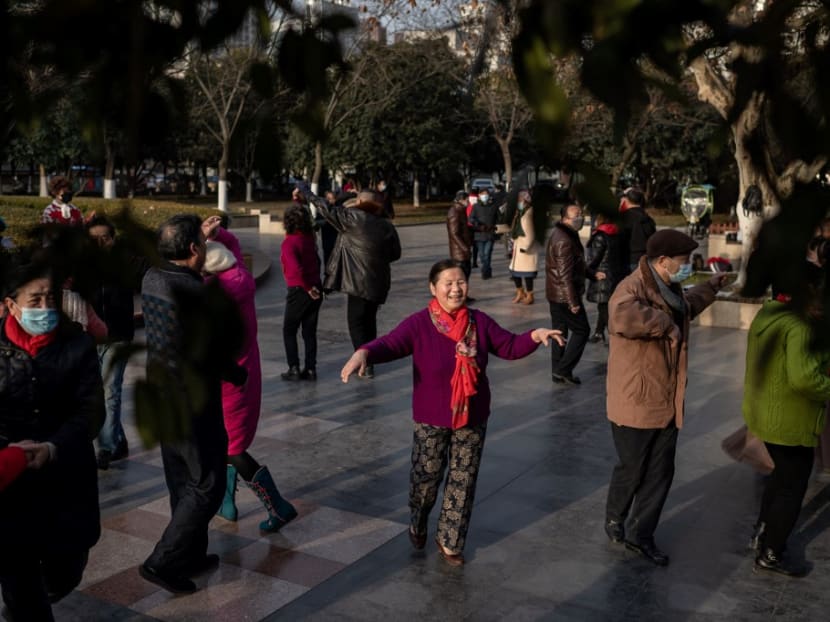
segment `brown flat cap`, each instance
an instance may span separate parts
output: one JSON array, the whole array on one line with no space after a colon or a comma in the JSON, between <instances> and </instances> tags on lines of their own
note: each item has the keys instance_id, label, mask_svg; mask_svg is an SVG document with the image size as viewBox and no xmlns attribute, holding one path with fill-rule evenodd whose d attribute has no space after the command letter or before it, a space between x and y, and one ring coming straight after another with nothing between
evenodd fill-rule
<instances>
[{"instance_id":1,"label":"brown flat cap","mask_svg":"<svg viewBox=\"0 0 830 622\"><path fill-rule=\"evenodd\" d=\"M685 255L689 254L699 246L697 242L689 236L683 233L673 229L666 229L655 232L648 240L646 247L646 256L651 259L663 256L672 257Z\"/></svg>"}]
</instances>

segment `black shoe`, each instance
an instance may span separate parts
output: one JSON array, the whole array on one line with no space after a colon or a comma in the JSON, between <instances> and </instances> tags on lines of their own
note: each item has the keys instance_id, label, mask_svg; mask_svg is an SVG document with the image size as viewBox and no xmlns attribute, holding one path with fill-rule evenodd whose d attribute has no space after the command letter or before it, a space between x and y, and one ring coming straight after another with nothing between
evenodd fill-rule
<instances>
[{"instance_id":1,"label":"black shoe","mask_svg":"<svg viewBox=\"0 0 830 622\"><path fill-rule=\"evenodd\" d=\"M784 561L781 556L769 548L765 548L761 554L759 554L754 563L754 569L768 571L778 573L789 577L800 578L806 576L808 569L804 566L796 563Z\"/></svg>"},{"instance_id":2,"label":"black shoe","mask_svg":"<svg viewBox=\"0 0 830 622\"><path fill-rule=\"evenodd\" d=\"M123 438L116 446L114 451L112 453L110 460L114 462L120 460L127 458L129 455L129 451L128 444L126 438Z\"/></svg>"},{"instance_id":3,"label":"black shoe","mask_svg":"<svg viewBox=\"0 0 830 622\"><path fill-rule=\"evenodd\" d=\"M653 541L638 543L627 540L625 542L626 548L639 554L656 565L661 566L667 566L669 563L669 557L657 547Z\"/></svg>"},{"instance_id":4,"label":"black shoe","mask_svg":"<svg viewBox=\"0 0 830 622\"><path fill-rule=\"evenodd\" d=\"M374 376L374 372L373 365L366 365L365 369L363 374L359 374L360 377L366 379L373 379L375 375Z\"/></svg>"},{"instance_id":5,"label":"black shoe","mask_svg":"<svg viewBox=\"0 0 830 622\"><path fill-rule=\"evenodd\" d=\"M607 519L604 526L605 532L611 542L619 545L625 541L625 531L623 522L611 519Z\"/></svg>"},{"instance_id":6,"label":"black shoe","mask_svg":"<svg viewBox=\"0 0 830 622\"><path fill-rule=\"evenodd\" d=\"M552 373L552 381L557 383L561 383L573 385L580 385L581 381L578 377L571 375L565 375L554 373Z\"/></svg>"},{"instance_id":7,"label":"black shoe","mask_svg":"<svg viewBox=\"0 0 830 622\"><path fill-rule=\"evenodd\" d=\"M187 565L187 566L183 572L184 575L188 577L196 576L208 571L217 568L221 560L217 554L206 554L203 558L194 561Z\"/></svg>"},{"instance_id":8,"label":"black shoe","mask_svg":"<svg viewBox=\"0 0 830 622\"><path fill-rule=\"evenodd\" d=\"M316 370L313 368L305 368L300 374L300 380L316 381L317 377Z\"/></svg>"},{"instance_id":9,"label":"black shoe","mask_svg":"<svg viewBox=\"0 0 830 622\"><path fill-rule=\"evenodd\" d=\"M288 371L281 374L281 379L288 381L295 381L301 379L301 374L298 366L290 366Z\"/></svg>"},{"instance_id":10,"label":"black shoe","mask_svg":"<svg viewBox=\"0 0 830 622\"><path fill-rule=\"evenodd\" d=\"M762 551L766 528L766 522L759 522L754 527L754 531L749 543L749 549L760 553Z\"/></svg>"},{"instance_id":11,"label":"black shoe","mask_svg":"<svg viewBox=\"0 0 830 622\"><path fill-rule=\"evenodd\" d=\"M196 585L188 578L180 575L170 574L166 573L144 563L139 568L139 574L146 580L157 585L170 592L176 594L188 594L197 591Z\"/></svg>"},{"instance_id":12,"label":"black shoe","mask_svg":"<svg viewBox=\"0 0 830 622\"><path fill-rule=\"evenodd\" d=\"M422 534L417 534L413 532L411 528L408 531L409 538L412 545L414 549L419 550L423 550L425 547L427 536L426 532Z\"/></svg>"},{"instance_id":13,"label":"black shoe","mask_svg":"<svg viewBox=\"0 0 830 622\"><path fill-rule=\"evenodd\" d=\"M589 337L588 341L591 343L597 343L601 341L605 343L606 339L604 333L594 333Z\"/></svg>"},{"instance_id":14,"label":"black shoe","mask_svg":"<svg viewBox=\"0 0 830 622\"><path fill-rule=\"evenodd\" d=\"M96 459L97 463L98 470L107 470L109 469L113 454L108 450L100 450L97 455Z\"/></svg>"}]
</instances>

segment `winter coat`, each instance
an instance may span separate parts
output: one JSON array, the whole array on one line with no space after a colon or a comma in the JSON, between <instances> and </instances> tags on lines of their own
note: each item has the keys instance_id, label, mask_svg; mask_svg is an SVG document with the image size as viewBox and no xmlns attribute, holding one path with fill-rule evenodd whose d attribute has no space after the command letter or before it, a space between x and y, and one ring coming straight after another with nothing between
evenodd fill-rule
<instances>
[{"instance_id":1,"label":"winter coat","mask_svg":"<svg viewBox=\"0 0 830 622\"><path fill-rule=\"evenodd\" d=\"M247 371L247 382L239 386L225 380L222 381L222 410L228 438L228 455L239 455L250 447L256 431L261 409L262 379L260 355L257 337L258 331L255 304L256 285L254 279L242 263L238 261L235 265L213 277L222 289L235 304L242 320L243 332L243 344L240 352L236 357L236 363Z\"/></svg>"},{"instance_id":2,"label":"winter coat","mask_svg":"<svg viewBox=\"0 0 830 622\"><path fill-rule=\"evenodd\" d=\"M466 207L466 203L456 201L451 206L447 215L447 226L449 242L449 256L453 259L459 261L469 261L471 257L472 233L471 229L467 226Z\"/></svg>"},{"instance_id":3,"label":"winter coat","mask_svg":"<svg viewBox=\"0 0 830 622\"><path fill-rule=\"evenodd\" d=\"M150 265L148 260L131 254L116 243L111 256L117 265L126 269L127 273L117 278L107 275L99 281L90 298L90 302L95 312L106 325L108 340L112 342L132 342L134 335L135 317L134 298L136 293L140 291L141 282Z\"/></svg>"},{"instance_id":4,"label":"winter coat","mask_svg":"<svg viewBox=\"0 0 830 622\"><path fill-rule=\"evenodd\" d=\"M641 257L645 256L647 240L656 232L656 223L642 207L630 207L622 213L621 219L622 229L622 249L623 261L627 260L629 266L637 264Z\"/></svg>"},{"instance_id":5,"label":"winter coat","mask_svg":"<svg viewBox=\"0 0 830 622\"><path fill-rule=\"evenodd\" d=\"M602 280L593 280L589 282L586 299L595 303L607 303L618 283L628 273L628 266L624 265L621 253L619 236L617 227L612 224L604 224L597 228L592 234L587 244L588 270L594 272L603 272L607 277Z\"/></svg>"},{"instance_id":6,"label":"winter coat","mask_svg":"<svg viewBox=\"0 0 830 622\"><path fill-rule=\"evenodd\" d=\"M642 257L637 269L619 283L609 302L609 351L607 375L607 415L609 420L619 425L643 429L664 429L673 421L679 429L683 426L685 392L687 382L688 348L690 321L714 301L716 291L709 283L698 285L685 292L677 285L673 289L683 297L686 309L681 327L676 324L670 307L661 294L647 258Z\"/></svg>"},{"instance_id":7,"label":"winter coat","mask_svg":"<svg viewBox=\"0 0 830 622\"><path fill-rule=\"evenodd\" d=\"M546 297L550 302L559 303L566 303L570 307L580 306L585 289L585 281L588 273L584 255L584 249L577 232L565 224L560 222L555 225L547 246L546 259Z\"/></svg>"},{"instance_id":8,"label":"winter coat","mask_svg":"<svg viewBox=\"0 0 830 622\"><path fill-rule=\"evenodd\" d=\"M391 284L391 273L390 264L400 258L401 254L400 242L394 225L387 219L374 215L355 207L333 211L320 209L324 217L338 232L338 237L326 267L325 288L329 290L335 290L380 304L385 303Z\"/></svg>"},{"instance_id":9,"label":"winter coat","mask_svg":"<svg viewBox=\"0 0 830 622\"><path fill-rule=\"evenodd\" d=\"M486 205L478 201L473 207L470 213L469 220L474 232L474 241L487 241L494 240L496 236L495 231L498 214L498 207L490 200Z\"/></svg>"},{"instance_id":10,"label":"winter coat","mask_svg":"<svg viewBox=\"0 0 830 622\"><path fill-rule=\"evenodd\" d=\"M825 426L825 404L830 398L830 352L810 349L811 329L809 324L785 304L777 301L767 301L760 309L749 328L743 401L742 408L744 419L750 431L764 441L780 445L812 447L818 445L818 439Z\"/></svg>"},{"instance_id":11,"label":"winter coat","mask_svg":"<svg viewBox=\"0 0 830 622\"><path fill-rule=\"evenodd\" d=\"M512 259L509 268L513 276L522 277L536 277L537 271L539 245L536 239L533 217L533 209L531 205L519 218L517 213L523 234L514 238Z\"/></svg>"},{"instance_id":12,"label":"winter coat","mask_svg":"<svg viewBox=\"0 0 830 622\"><path fill-rule=\"evenodd\" d=\"M5 555L39 556L45 553L75 553L89 549L98 541L100 530L96 460L92 441L97 436L105 417L103 385L94 340L76 324L66 321L59 326L57 338L33 357L12 343L6 335L4 318L0 323L0 438L3 444L25 440L55 443L55 460L38 470L27 470L0 494L0 551Z\"/></svg>"}]
</instances>

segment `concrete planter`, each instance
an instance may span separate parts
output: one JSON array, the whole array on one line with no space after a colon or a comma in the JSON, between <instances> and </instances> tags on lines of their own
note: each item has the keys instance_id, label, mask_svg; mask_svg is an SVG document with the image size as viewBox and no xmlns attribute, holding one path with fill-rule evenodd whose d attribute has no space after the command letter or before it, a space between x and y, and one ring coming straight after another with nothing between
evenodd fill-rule
<instances>
[{"instance_id":1,"label":"concrete planter","mask_svg":"<svg viewBox=\"0 0 830 622\"><path fill-rule=\"evenodd\" d=\"M764 299L751 299L732 296L719 296L714 303L707 308L694 320L693 324L702 326L736 328L744 330L748 329L752 321L762 305Z\"/></svg>"}]
</instances>

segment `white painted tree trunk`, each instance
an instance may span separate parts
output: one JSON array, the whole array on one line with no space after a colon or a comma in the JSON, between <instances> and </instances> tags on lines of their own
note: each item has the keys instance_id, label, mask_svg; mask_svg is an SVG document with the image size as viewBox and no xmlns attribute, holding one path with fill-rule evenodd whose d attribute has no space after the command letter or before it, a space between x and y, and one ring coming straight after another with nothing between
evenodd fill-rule
<instances>
[{"instance_id":1,"label":"white painted tree trunk","mask_svg":"<svg viewBox=\"0 0 830 622\"><path fill-rule=\"evenodd\" d=\"M310 187L312 194L317 195L319 194L319 183L317 182L311 182Z\"/></svg>"},{"instance_id":2,"label":"white painted tree trunk","mask_svg":"<svg viewBox=\"0 0 830 622\"><path fill-rule=\"evenodd\" d=\"M40 164L39 167L39 197L47 197L49 196L47 188L47 180L46 173L44 165Z\"/></svg>"},{"instance_id":3,"label":"white painted tree trunk","mask_svg":"<svg viewBox=\"0 0 830 622\"><path fill-rule=\"evenodd\" d=\"M200 176L200 196L207 196L208 193L207 180L206 176L203 174L201 175Z\"/></svg>"},{"instance_id":4,"label":"white painted tree trunk","mask_svg":"<svg viewBox=\"0 0 830 622\"><path fill-rule=\"evenodd\" d=\"M253 185L252 181L248 180L246 183L246 196L245 201L249 203L254 201L253 200Z\"/></svg>"},{"instance_id":5,"label":"white painted tree trunk","mask_svg":"<svg viewBox=\"0 0 830 622\"><path fill-rule=\"evenodd\" d=\"M103 179L103 198L108 199L116 199L116 184L114 179Z\"/></svg>"},{"instance_id":6,"label":"white painted tree trunk","mask_svg":"<svg viewBox=\"0 0 830 622\"><path fill-rule=\"evenodd\" d=\"M420 199L419 180L417 174L414 178L413 187L413 207L420 207Z\"/></svg>"},{"instance_id":7,"label":"white painted tree trunk","mask_svg":"<svg viewBox=\"0 0 830 622\"><path fill-rule=\"evenodd\" d=\"M227 180L218 180L217 195L217 207L220 211L224 212L228 212L228 184Z\"/></svg>"}]
</instances>

